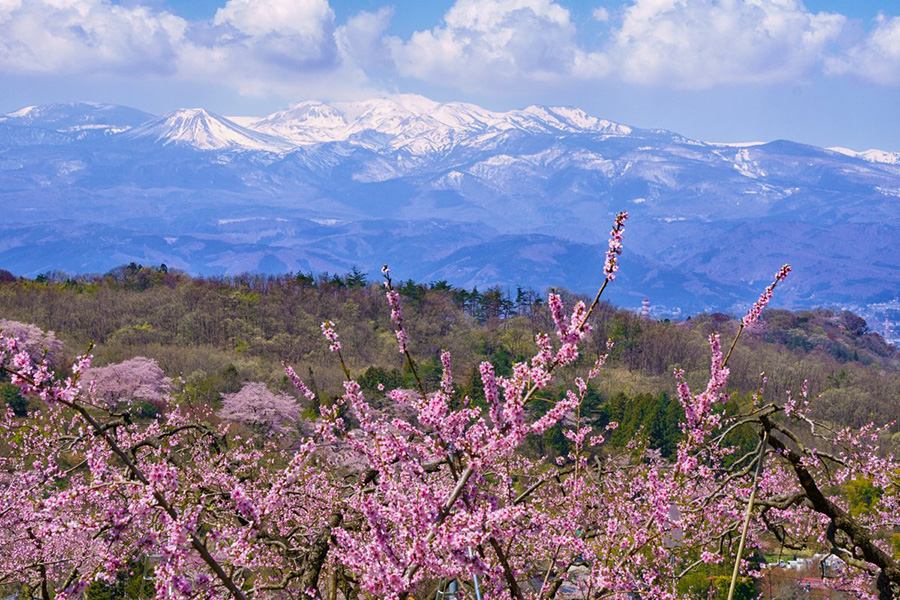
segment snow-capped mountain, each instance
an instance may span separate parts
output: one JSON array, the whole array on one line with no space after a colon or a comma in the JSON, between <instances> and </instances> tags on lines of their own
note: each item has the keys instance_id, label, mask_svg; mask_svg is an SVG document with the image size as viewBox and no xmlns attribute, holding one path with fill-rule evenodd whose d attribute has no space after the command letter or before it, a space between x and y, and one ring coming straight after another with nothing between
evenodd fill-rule
<instances>
[{"instance_id":1,"label":"snow-capped mountain","mask_svg":"<svg viewBox=\"0 0 900 600\"><path fill-rule=\"evenodd\" d=\"M305 102L247 124L248 128L280 138L298 146L341 141L372 149L403 150L410 154L420 156L449 151L460 145L485 144L512 131L532 133L602 133L612 135L628 135L630 128L593 117L578 109L562 107L549 108L533 106L520 110L505 112L493 112L471 104L457 102L441 103L416 95L404 94L390 97L363 101L328 104L315 101Z\"/></svg>"},{"instance_id":2,"label":"snow-capped mountain","mask_svg":"<svg viewBox=\"0 0 900 600\"><path fill-rule=\"evenodd\" d=\"M900 288L900 153L819 148L782 140L765 143L706 143L663 130L640 129L596 118L577 108L533 106L503 113L460 102L440 103L412 94L354 102L304 102L262 118L220 116L203 109L181 109L156 117L125 107L87 103L31 107L0 117L0 268L32 275L57 268L74 272L103 271L124 262L161 263L199 273L304 270L342 272L355 265L375 273L387 261L400 268L405 278L449 280L460 285L555 285L587 291L601 275L606 234L615 211L630 210L625 249L634 262L617 279L613 298L629 306L648 296L655 305L678 305L685 310L724 309L752 301L781 263L792 262L796 271L779 299L795 306L880 302L894 298Z\"/></svg>"},{"instance_id":3,"label":"snow-capped mountain","mask_svg":"<svg viewBox=\"0 0 900 600\"><path fill-rule=\"evenodd\" d=\"M290 150L292 146L284 140L245 128L225 118L200 108L172 110L159 118L147 122L125 133L125 138L133 140L148 140L164 145L172 145L189 146L198 150L251 150L271 152L284 152Z\"/></svg>"},{"instance_id":4,"label":"snow-capped mountain","mask_svg":"<svg viewBox=\"0 0 900 600\"><path fill-rule=\"evenodd\" d=\"M859 152L849 149L841 147L830 147L827 149L844 155L862 159L874 163L883 163L887 164L900 165L900 152L893 152L875 149L871 149Z\"/></svg>"},{"instance_id":5,"label":"snow-capped mountain","mask_svg":"<svg viewBox=\"0 0 900 600\"><path fill-rule=\"evenodd\" d=\"M88 102L57 104L26 107L0 117L0 124L11 126L46 129L70 135L77 139L92 134L110 135L124 132L153 118L151 114L131 108L117 105Z\"/></svg>"},{"instance_id":6,"label":"snow-capped mountain","mask_svg":"<svg viewBox=\"0 0 900 600\"><path fill-rule=\"evenodd\" d=\"M246 124L248 128L284 139L298 146L341 140L346 139L347 135L348 124L344 117L343 113L328 105L317 101L309 101Z\"/></svg>"}]
</instances>

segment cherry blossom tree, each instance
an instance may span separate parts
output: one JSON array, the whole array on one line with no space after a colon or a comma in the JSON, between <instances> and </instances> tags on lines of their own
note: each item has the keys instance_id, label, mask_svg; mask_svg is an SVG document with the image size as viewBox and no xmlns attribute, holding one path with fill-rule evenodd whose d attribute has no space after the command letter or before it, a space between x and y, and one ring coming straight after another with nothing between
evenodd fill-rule
<instances>
[{"instance_id":1,"label":"cherry blossom tree","mask_svg":"<svg viewBox=\"0 0 900 600\"><path fill-rule=\"evenodd\" d=\"M51 366L57 365L62 357L63 346L61 342L52 331L45 331L35 325L0 318L0 333L8 338L18 338L21 349L27 352L32 359L39 361L45 357Z\"/></svg>"},{"instance_id":2,"label":"cherry blossom tree","mask_svg":"<svg viewBox=\"0 0 900 600\"><path fill-rule=\"evenodd\" d=\"M0 364L24 393L45 401L47 409L23 420L8 410L0 426L0 581L13 581L46 600L78 598L92 581L111 581L132 564L151 564L158 599L227 598L404 598L425 593L440 581L456 581L464 598L551 600L567 585L581 598L675 598L679 580L706 563L736 563L738 573L754 575L754 566L741 559L742 549L771 534L787 547L825 549L845 565L838 583L865 597L893 598L900 584L900 572L885 540L900 519L900 463L877 446L880 429L835 429L811 419L808 389L779 402L763 402L763 393L740 414L726 415L729 358L745 326L751 326L789 272L785 266L747 315L726 353L717 333L710 336L710 371L707 383L695 392L676 369L674 382L685 416L675 459L667 462L636 439L623 451L603 450L608 429L596 430L580 414L590 381L602 376L606 355L587 360L580 348L591 332L590 317L617 271L626 216L622 212L613 226L602 285L590 305L580 301L568 310L556 293L547 299L555 331L536 336L537 352L503 378L489 362L479 365L485 406L455 392L451 356L443 352L441 385L429 390L420 378L398 293L385 266L385 292L400 352L416 382L415 389L387 391L397 413L375 411L346 365L339 323L322 323L325 341L346 374L342 395L334 402L319 400L288 365L284 370L301 394L321 408L315 433L289 446L280 435L251 443L225 425L211 426L207 413L173 409L158 420L136 422L95 398L98 386L87 384L91 356L78 357L66 378L31 356L15 338L0 337ZM572 449L556 461L529 458L519 451L525 440L560 426ZM873 504L867 514L853 514L840 490L854 480L873 487ZM730 441L734 430L749 427L760 435L755 448L742 450ZM558 401L546 402L550 386L573 382Z\"/></svg>"},{"instance_id":3,"label":"cherry blossom tree","mask_svg":"<svg viewBox=\"0 0 900 600\"><path fill-rule=\"evenodd\" d=\"M237 393L223 395L223 408L217 413L223 419L240 422L255 428L267 435L280 434L285 432L292 426L296 425L300 418L300 407L294 398L284 393L276 394L270 391L264 383L256 382L247 382Z\"/></svg>"},{"instance_id":4,"label":"cherry blossom tree","mask_svg":"<svg viewBox=\"0 0 900 600\"><path fill-rule=\"evenodd\" d=\"M83 376L85 383L90 385L90 396L112 410L145 402L159 411L163 410L171 399L172 383L155 360L144 357L136 357L120 363L111 364L104 367L92 367L86 370Z\"/></svg>"}]
</instances>

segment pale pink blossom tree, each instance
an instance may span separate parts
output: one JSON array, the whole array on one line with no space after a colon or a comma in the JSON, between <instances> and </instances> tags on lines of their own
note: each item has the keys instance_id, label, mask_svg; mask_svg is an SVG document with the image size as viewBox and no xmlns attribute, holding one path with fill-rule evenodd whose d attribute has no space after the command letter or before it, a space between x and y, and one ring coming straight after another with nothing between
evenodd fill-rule
<instances>
[{"instance_id":1,"label":"pale pink blossom tree","mask_svg":"<svg viewBox=\"0 0 900 600\"><path fill-rule=\"evenodd\" d=\"M120 363L116 363L101 367L92 367L86 370L83 376L84 382L91 385L91 395L105 407L111 410L116 410L145 402L150 404L158 411L163 410L170 401L173 388L172 380L166 375L155 360L144 357L136 357Z\"/></svg>"},{"instance_id":2,"label":"pale pink blossom tree","mask_svg":"<svg viewBox=\"0 0 900 600\"><path fill-rule=\"evenodd\" d=\"M52 331L46 331L35 325L0 318L0 333L8 338L17 338L22 349L26 351L35 360L40 360L45 356L51 365L57 365L61 359L63 350L63 344Z\"/></svg>"},{"instance_id":3,"label":"pale pink blossom tree","mask_svg":"<svg viewBox=\"0 0 900 600\"><path fill-rule=\"evenodd\" d=\"M270 391L264 383L258 382L248 382L243 385L242 389L235 393L223 395L223 408L217 413L220 417L227 420L239 422L252 427L267 435L281 434L296 426L300 418L301 408L294 398L284 393L276 394Z\"/></svg>"}]
</instances>

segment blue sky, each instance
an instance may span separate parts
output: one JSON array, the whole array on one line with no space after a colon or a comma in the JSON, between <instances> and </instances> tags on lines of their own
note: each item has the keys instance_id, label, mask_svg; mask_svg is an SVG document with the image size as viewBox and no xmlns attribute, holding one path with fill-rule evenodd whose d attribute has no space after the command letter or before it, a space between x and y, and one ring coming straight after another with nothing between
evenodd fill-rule
<instances>
[{"instance_id":1,"label":"blue sky","mask_svg":"<svg viewBox=\"0 0 900 600\"><path fill-rule=\"evenodd\" d=\"M87 100L121 103L157 113L178 107L202 106L227 115L262 115L306 99L345 100L395 93L418 93L443 101L470 101L499 111L535 103L578 106L598 116L631 125L670 129L695 138L716 141L754 141L786 138L818 145L900 150L900 3L838 0L431 0L68 0L0 0L0 113L39 103Z\"/></svg>"}]
</instances>

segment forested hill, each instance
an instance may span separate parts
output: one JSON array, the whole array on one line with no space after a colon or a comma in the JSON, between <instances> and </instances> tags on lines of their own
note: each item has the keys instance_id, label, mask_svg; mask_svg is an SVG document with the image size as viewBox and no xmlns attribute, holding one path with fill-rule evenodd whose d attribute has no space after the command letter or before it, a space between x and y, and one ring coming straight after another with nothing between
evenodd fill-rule
<instances>
[{"instance_id":1,"label":"forested hill","mask_svg":"<svg viewBox=\"0 0 900 600\"><path fill-rule=\"evenodd\" d=\"M193 278L178 272L132 265L119 268L102 277L21 279L0 272L0 319L32 323L57 334L70 357L81 352L93 340L97 366L141 356L155 359L178 384L184 400L216 405L222 393L233 392L244 381L264 381L274 388L289 389L279 361L288 361L324 395L339 393L341 373L321 334L320 323L331 319L339 331L350 370L371 391L380 383L400 386L409 378L397 349L382 286L356 271L345 275L245 276L213 279ZM758 388L762 371L767 375L766 395L782 399L788 389L798 390L806 378L819 415L833 421L852 425L900 420L895 394L900 384L900 351L869 330L864 320L849 312L769 310L755 329L745 332L731 360L731 388L740 399ZM461 393L479 394L478 363L486 358L502 369L535 353L534 334L554 329L542 296L532 290L462 290L441 282L423 284L407 281L398 286L404 304L413 353L420 362L425 377L435 383L440 377L439 351L444 347L452 352L457 383ZM716 330L728 344L738 328L734 317L722 314L702 314L681 322L657 321L603 303L595 313L587 357L563 377L574 377L593 358L604 352L607 338L616 342L607 367L594 389L599 398L653 399L648 410L659 410L674 389L673 367L685 368L690 382L700 386L709 376L708 334ZM576 299L572 294L563 294L568 306Z\"/></svg>"}]
</instances>

